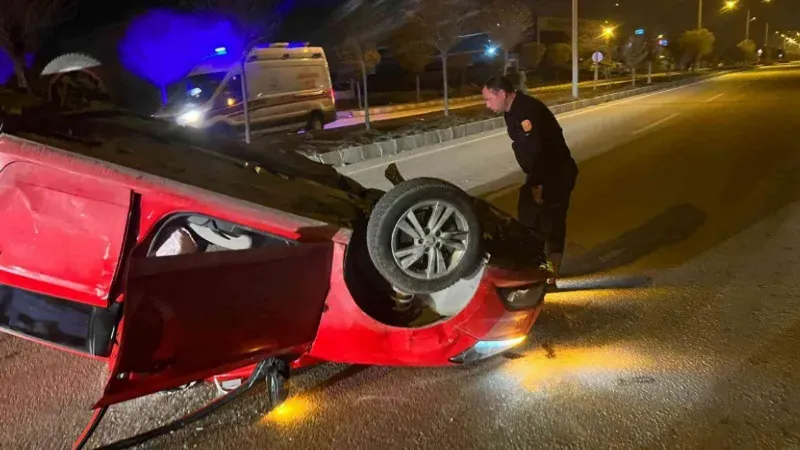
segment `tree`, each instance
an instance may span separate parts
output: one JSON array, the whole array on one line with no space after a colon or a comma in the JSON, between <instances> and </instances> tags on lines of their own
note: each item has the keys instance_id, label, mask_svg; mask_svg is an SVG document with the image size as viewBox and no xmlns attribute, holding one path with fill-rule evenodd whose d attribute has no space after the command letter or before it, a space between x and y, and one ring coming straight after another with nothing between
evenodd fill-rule
<instances>
[{"instance_id":1,"label":"tree","mask_svg":"<svg viewBox=\"0 0 800 450\"><path fill-rule=\"evenodd\" d=\"M0 46L11 58L18 85L23 88L30 89L26 73L26 55L35 53L45 33L70 17L78 0L4 0L0 17Z\"/></svg>"},{"instance_id":2,"label":"tree","mask_svg":"<svg viewBox=\"0 0 800 450\"><path fill-rule=\"evenodd\" d=\"M520 46L520 52L519 57L521 66L526 69L532 70L537 68L543 60L547 48L544 44L534 42L530 43L525 43Z\"/></svg>"},{"instance_id":3,"label":"tree","mask_svg":"<svg viewBox=\"0 0 800 450\"><path fill-rule=\"evenodd\" d=\"M250 144L250 123L247 84L247 78L245 66L251 52L258 43L269 38L278 26L280 22L279 9L280 0L189 0L196 9L220 15L234 27L235 35L238 39L238 44L234 48L234 54L240 58L241 74L240 78L243 104L245 127L245 142Z\"/></svg>"},{"instance_id":4,"label":"tree","mask_svg":"<svg viewBox=\"0 0 800 450\"><path fill-rule=\"evenodd\" d=\"M334 28L334 33L338 42L335 51L337 62L343 66L355 67L361 73L364 103L365 119L365 126L368 131L371 127L369 109L367 75L380 61L381 57L377 50L377 43L387 30L375 25L383 22L386 14L385 8L381 6L380 2L365 0L353 6L352 8L348 7L341 17L337 19Z\"/></svg>"},{"instance_id":5,"label":"tree","mask_svg":"<svg viewBox=\"0 0 800 450\"><path fill-rule=\"evenodd\" d=\"M578 38L579 52L582 55L587 55L599 51L603 52L608 57L615 40L612 34L606 32L606 28L601 21L588 21L587 25L579 27L579 34Z\"/></svg>"},{"instance_id":6,"label":"tree","mask_svg":"<svg viewBox=\"0 0 800 450\"><path fill-rule=\"evenodd\" d=\"M471 0L414 0L414 9L411 13L408 24L419 37L419 41L430 44L438 51L442 61L443 73L444 103L444 115L449 116L448 76L447 71L448 53L462 38L468 31L470 26L469 22L476 14Z\"/></svg>"},{"instance_id":7,"label":"tree","mask_svg":"<svg viewBox=\"0 0 800 450\"><path fill-rule=\"evenodd\" d=\"M526 32L534 25L533 18L530 8L518 0L490 0L482 13L483 25L490 38L503 52L504 58L503 75L507 75L507 70L510 50L524 39Z\"/></svg>"},{"instance_id":8,"label":"tree","mask_svg":"<svg viewBox=\"0 0 800 450\"><path fill-rule=\"evenodd\" d=\"M360 45L351 43L344 43L335 47L333 53L332 63L334 70L351 78L362 79L358 84L359 107L362 97L364 101L365 121L366 130L371 128L368 98L368 92L367 75L374 70L381 61L381 55L373 44Z\"/></svg>"},{"instance_id":9,"label":"tree","mask_svg":"<svg viewBox=\"0 0 800 450\"><path fill-rule=\"evenodd\" d=\"M664 47L660 44L658 39L649 38L651 39L647 39L647 52L645 56L644 60L647 64L648 68L647 84L651 84L652 80L652 70L653 64L657 64L660 60L662 55L664 52Z\"/></svg>"},{"instance_id":10,"label":"tree","mask_svg":"<svg viewBox=\"0 0 800 450\"><path fill-rule=\"evenodd\" d=\"M640 36L632 36L622 49L622 55L625 65L632 70L632 84L636 85L636 70L648 56L649 50L647 40Z\"/></svg>"},{"instance_id":11,"label":"tree","mask_svg":"<svg viewBox=\"0 0 800 450\"><path fill-rule=\"evenodd\" d=\"M545 56L547 64L556 70L556 80L561 70L569 70L571 59L571 46L566 43L553 43L548 48Z\"/></svg>"},{"instance_id":12,"label":"tree","mask_svg":"<svg viewBox=\"0 0 800 450\"><path fill-rule=\"evenodd\" d=\"M435 49L429 43L417 41L413 35L408 33L412 31L407 27L402 27L392 34L391 45L394 57L403 70L414 75L416 79L416 96L417 102L421 102L420 93L420 76L424 71L426 67L432 60Z\"/></svg>"},{"instance_id":13,"label":"tree","mask_svg":"<svg viewBox=\"0 0 800 450\"><path fill-rule=\"evenodd\" d=\"M695 62L699 62L701 58L712 53L714 48L715 38L714 34L704 28L702 29L698 29L686 31L679 39L679 45L685 56L691 57Z\"/></svg>"},{"instance_id":14,"label":"tree","mask_svg":"<svg viewBox=\"0 0 800 450\"><path fill-rule=\"evenodd\" d=\"M756 49L757 47L754 41L748 39L740 42L737 46L741 53L742 61L747 64L752 63L756 61Z\"/></svg>"}]
</instances>

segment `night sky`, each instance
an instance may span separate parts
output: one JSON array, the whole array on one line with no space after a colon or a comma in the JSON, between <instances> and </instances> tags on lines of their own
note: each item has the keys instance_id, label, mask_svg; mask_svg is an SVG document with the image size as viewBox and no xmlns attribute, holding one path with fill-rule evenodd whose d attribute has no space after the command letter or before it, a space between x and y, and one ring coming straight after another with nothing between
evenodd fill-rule
<instances>
[{"instance_id":1,"label":"night sky","mask_svg":"<svg viewBox=\"0 0 800 450\"><path fill-rule=\"evenodd\" d=\"M619 24L623 33L627 33L636 28L645 28L657 30L673 38L683 31L697 25L697 0L581 0L579 10L581 17L608 20L612 23ZM51 38L57 39L61 36L74 36L98 26L114 23L120 23L139 12L155 7L174 6L180 3L176 0L137 0L123 3L105 0L80 0L79 12L73 20L60 26ZM344 0L286 0L293 11L284 18L284 25L275 40L308 40L317 31L325 25L327 19ZM742 5L751 4L757 20L751 23L751 37L759 44L763 42L765 21L769 21L771 30L800 29L800 0L774 0L768 5L762 4L760 0L739 0ZM726 14L720 14L722 0L705 0L704 25L716 34L720 45L732 45L744 38L745 26L745 8ZM540 8L543 14L569 16L571 0L522 0Z\"/></svg>"}]
</instances>

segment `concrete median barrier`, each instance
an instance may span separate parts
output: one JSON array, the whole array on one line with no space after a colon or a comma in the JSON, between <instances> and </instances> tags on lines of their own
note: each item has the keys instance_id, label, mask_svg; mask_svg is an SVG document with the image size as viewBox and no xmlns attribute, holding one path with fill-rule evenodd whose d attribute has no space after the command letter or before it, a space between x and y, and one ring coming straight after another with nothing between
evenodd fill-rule
<instances>
[{"instance_id":1,"label":"concrete median barrier","mask_svg":"<svg viewBox=\"0 0 800 450\"><path fill-rule=\"evenodd\" d=\"M307 156L316 161L338 167L402 152L433 146L456 139L468 138L472 136L505 128L506 124L503 116L437 130L421 133L366 145L346 148L329 153ZM710 78L721 76L735 70L729 70L672 82L660 83L602 96L556 105L548 107L555 114L561 114L621 99L645 94L651 92L692 84Z\"/></svg>"}]
</instances>

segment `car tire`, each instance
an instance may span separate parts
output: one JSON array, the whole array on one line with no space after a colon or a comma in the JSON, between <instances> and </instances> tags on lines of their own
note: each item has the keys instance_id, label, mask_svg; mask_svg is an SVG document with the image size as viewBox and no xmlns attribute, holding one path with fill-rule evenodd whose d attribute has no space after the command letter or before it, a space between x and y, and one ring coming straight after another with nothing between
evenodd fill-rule
<instances>
[{"instance_id":1,"label":"car tire","mask_svg":"<svg viewBox=\"0 0 800 450\"><path fill-rule=\"evenodd\" d=\"M480 265L482 231L470 196L453 184L438 179L426 178L417 178L402 182L386 193L377 203L370 216L367 229L367 245L371 261L383 277L398 290L412 294L426 294L441 291L453 285L463 278L472 274Z\"/></svg>"}]
</instances>

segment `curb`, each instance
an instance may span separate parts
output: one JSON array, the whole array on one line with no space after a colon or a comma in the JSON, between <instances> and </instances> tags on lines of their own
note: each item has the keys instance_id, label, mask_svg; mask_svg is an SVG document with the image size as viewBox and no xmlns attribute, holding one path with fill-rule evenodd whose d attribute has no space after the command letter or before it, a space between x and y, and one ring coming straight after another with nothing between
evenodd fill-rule
<instances>
[{"instance_id":1,"label":"curb","mask_svg":"<svg viewBox=\"0 0 800 450\"><path fill-rule=\"evenodd\" d=\"M444 129L434 130L394 139L367 144L362 146L350 147L320 154L316 153L303 155L313 160L324 164L339 167L438 144L506 127L505 120L502 116L490 119L473 122ZM699 82L705 79L721 76L734 71L731 70L697 77L691 79L653 85L622 92L552 106L548 108L556 115L625 98L632 97L647 93L681 86Z\"/></svg>"}]
</instances>

